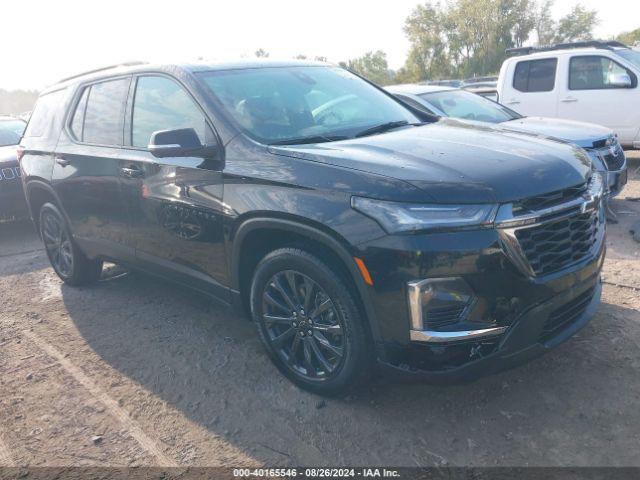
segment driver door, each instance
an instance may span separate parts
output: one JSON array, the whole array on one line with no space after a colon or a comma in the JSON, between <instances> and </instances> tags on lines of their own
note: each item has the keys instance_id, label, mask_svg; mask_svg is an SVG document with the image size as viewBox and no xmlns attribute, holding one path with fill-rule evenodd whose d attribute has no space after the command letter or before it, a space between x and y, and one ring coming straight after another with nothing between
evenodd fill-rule
<instances>
[{"instance_id":1,"label":"driver door","mask_svg":"<svg viewBox=\"0 0 640 480\"><path fill-rule=\"evenodd\" d=\"M127 111L128 124L125 129L127 148L122 165L125 175L123 186L128 201L132 237L137 261L146 269L227 300L226 260L224 246L222 220L222 162L218 160L189 157L155 158L148 149L151 135L156 131L189 128L195 129L201 143L218 143L213 130L203 110L184 86L173 78L163 75L140 75L133 79Z\"/></svg>"}]
</instances>

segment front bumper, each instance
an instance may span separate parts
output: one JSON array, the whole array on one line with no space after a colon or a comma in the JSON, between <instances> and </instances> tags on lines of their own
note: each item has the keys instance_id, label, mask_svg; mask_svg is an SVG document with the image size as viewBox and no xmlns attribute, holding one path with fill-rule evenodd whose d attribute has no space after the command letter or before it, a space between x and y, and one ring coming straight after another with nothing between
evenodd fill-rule
<instances>
[{"instance_id":1,"label":"front bumper","mask_svg":"<svg viewBox=\"0 0 640 480\"><path fill-rule=\"evenodd\" d=\"M541 354L567 339L588 322L599 302L601 288L599 278L605 255L604 213L599 202L594 212L601 228L589 253L580 260L559 270L540 274L519 264L516 254L504 243L504 230L497 229L388 236L359 246L358 256L364 259L374 282L369 300L375 312L376 324L373 329L377 341L379 362L387 369L436 382L455 382L480 376L513 366ZM460 279L458 287L442 290L465 305L457 323L442 327L422 325L420 320L430 322L428 311L425 318L413 308L412 288L430 281L441 282L448 279ZM430 294L422 299L431 305L434 297ZM466 296L460 284L468 285Z\"/></svg>"},{"instance_id":2,"label":"front bumper","mask_svg":"<svg viewBox=\"0 0 640 480\"><path fill-rule=\"evenodd\" d=\"M468 382L478 378L515 367L542 355L567 340L588 323L594 314L600 302L601 287L598 273L592 277L546 302L532 308L525 314L500 337L494 351L487 355L478 357L460 365L440 370L428 369L428 359L432 356L424 350L430 347L419 345L411 345L406 349L404 362L391 362L385 359L379 362L382 370L397 377L423 380L435 384L447 384ZM550 338L545 332L545 325L553 312L586 295L589 297L588 303L580 315Z\"/></svg>"},{"instance_id":3,"label":"front bumper","mask_svg":"<svg viewBox=\"0 0 640 480\"><path fill-rule=\"evenodd\" d=\"M623 167L623 168L619 170L615 171L607 171L608 185L608 190L607 197L614 197L618 195L627 183L628 179L628 174L626 160Z\"/></svg>"}]
</instances>

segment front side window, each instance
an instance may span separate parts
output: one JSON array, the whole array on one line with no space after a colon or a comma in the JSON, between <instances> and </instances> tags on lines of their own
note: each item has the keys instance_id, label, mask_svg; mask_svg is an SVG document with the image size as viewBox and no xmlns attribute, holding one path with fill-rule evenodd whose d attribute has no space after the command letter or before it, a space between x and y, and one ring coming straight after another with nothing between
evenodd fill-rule
<instances>
[{"instance_id":1,"label":"front side window","mask_svg":"<svg viewBox=\"0 0 640 480\"><path fill-rule=\"evenodd\" d=\"M12 119L8 120L0 120L0 146L17 145L20 141L26 124L24 121L16 119Z\"/></svg>"},{"instance_id":2,"label":"front side window","mask_svg":"<svg viewBox=\"0 0 640 480\"><path fill-rule=\"evenodd\" d=\"M233 121L251 137L262 143L296 143L296 140L316 138L321 141L352 137L369 128L393 122L413 123L420 121L408 108L360 78L341 68L317 66L271 67L204 72L198 75L205 85L219 101Z\"/></svg>"},{"instance_id":3,"label":"front side window","mask_svg":"<svg viewBox=\"0 0 640 480\"><path fill-rule=\"evenodd\" d=\"M103 145L122 145L123 136L124 114L126 99L130 82L129 78L120 79L107 81L91 85L88 92L81 142Z\"/></svg>"},{"instance_id":4,"label":"front side window","mask_svg":"<svg viewBox=\"0 0 640 480\"><path fill-rule=\"evenodd\" d=\"M476 94L460 90L446 90L448 91L432 92L419 95L431 105L449 117L460 118L486 122L497 123L513 120L521 117L511 110L501 105Z\"/></svg>"},{"instance_id":5,"label":"front side window","mask_svg":"<svg viewBox=\"0 0 640 480\"><path fill-rule=\"evenodd\" d=\"M157 76L146 76L138 79L134 99L132 119L132 134L131 141L133 146L145 148L149 145L151 135L156 131L189 128L193 128L199 136L201 142L205 142L206 121L202 112L188 93L178 84L174 81L165 77Z\"/></svg>"},{"instance_id":6,"label":"front side window","mask_svg":"<svg viewBox=\"0 0 640 480\"><path fill-rule=\"evenodd\" d=\"M615 51L615 53L626 60L632 64L637 68L640 69L640 51L636 50L628 49L620 49Z\"/></svg>"},{"instance_id":7,"label":"front side window","mask_svg":"<svg viewBox=\"0 0 640 480\"><path fill-rule=\"evenodd\" d=\"M531 60L518 62L515 69L513 87L522 92L546 92L553 91L555 85L555 81L557 66L557 58L548 58L550 59Z\"/></svg>"},{"instance_id":8,"label":"front side window","mask_svg":"<svg viewBox=\"0 0 640 480\"><path fill-rule=\"evenodd\" d=\"M629 79L633 80L633 74L619 64L609 58L601 56L579 56L571 58L569 76L569 90L592 90L618 88L626 88L621 86L616 82L623 76L628 75Z\"/></svg>"}]
</instances>

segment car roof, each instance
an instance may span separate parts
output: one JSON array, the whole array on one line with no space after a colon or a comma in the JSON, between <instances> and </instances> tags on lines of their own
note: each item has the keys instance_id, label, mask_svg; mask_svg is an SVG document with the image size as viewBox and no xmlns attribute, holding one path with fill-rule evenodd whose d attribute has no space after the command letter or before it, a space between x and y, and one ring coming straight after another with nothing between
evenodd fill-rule
<instances>
[{"instance_id":1,"label":"car roof","mask_svg":"<svg viewBox=\"0 0 640 480\"><path fill-rule=\"evenodd\" d=\"M427 85L423 84L403 84L399 85L388 86L384 88L391 93L397 94L401 94L401 93L417 95L428 93L446 91L461 90L460 88L448 86Z\"/></svg>"},{"instance_id":2,"label":"car roof","mask_svg":"<svg viewBox=\"0 0 640 480\"><path fill-rule=\"evenodd\" d=\"M215 61L202 61L179 63L163 63L129 62L100 68L69 77L63 79L43 90L42 95L77 83L104 79L116 76L129 74L151 72L159 72L174 73L178 71L194 73L199 72L261 68L294 67L306 66L325 67L331 67L335 65L323 62L302 60L251 59L236 59L238 60Z\"/></svg>"}]
</instances>

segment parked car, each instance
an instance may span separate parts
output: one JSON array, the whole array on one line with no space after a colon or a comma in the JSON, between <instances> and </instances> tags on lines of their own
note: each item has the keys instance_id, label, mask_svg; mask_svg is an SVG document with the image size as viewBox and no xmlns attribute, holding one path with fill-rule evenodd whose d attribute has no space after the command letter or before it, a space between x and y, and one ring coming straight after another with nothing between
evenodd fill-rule
<instances>
[{"instance_id":1,"label":"parked car","mask_svg":"<svg viewBox=\"0 0 640 480\"><path fill-rule=\"evenodd\" d=\"M365 379L374 360L390 371L442 382L476 377L521 363L563 342L586 324L598 306L601 289L599 277L604 255L603 180L583 150L569 144L432 116L404 105L390 94L346 70L320 63L256 61L194 65L141 65L111 68L68 79L42 92L21 143L21 162L28 204L55 272L68 285L83 285L99 280L103 260L110 260L182 283L249 311L270 358L285 376L304 388L323 394L337 393Z\"/></svg>"},{"instance_id":2,"label":"parked car","mask_svg":"<svg viewBox=\"0 0 640 480\"><path fill-rule=\"evenodd\" d=\"M609 128L587 123L553 118L535 117L525 117L510 109L495 102L464 90L442 87L407 84L387 87L387 90L409 105L435 115L498 124L502 128L565 140L584 148L588 153L597 169L607 178L608 195L616 196L627 182L627 166L625 154L614 133Z\"/></svg>"},{"instance_id":3,"label":"parked car","mask_svg":"<svg viewBox=\"0 0 640 480\"><path fill-rule=\"evenodd\" d=\"M26 124L23 120L2 114L0 117L0 221L11 220L23 217L28 217L20 176L20 170L17 155L17 148Z\"/></svg>"},{"instance_id":4,"label":"parked car","mask_svg":"<svg viewBox=\"0 0 640 480\"><path fill-rule=\"evenodd\" d=\"M488 83L486 84L476 84L462 87L467 91L476 94L489 99L497 103L498 99L497 84L492 84Z\"/></svg>"},{"instance_id":5,"label":"parked car","mask_svg":"<svg viewBox=\"0 0 640 480\"><path fill-rule=\"evenodd\" d=\"M640 104L640 89L637 84L640 73L640 53L618 42L605 42L592 41L557 45L550 47L526 47L506 50L512 56L503 62L498 82L499 101L508 107L514 108L524 115L554 117L584 121L606 126L618 134L620 142L625 148L640 148L640 109L634 106Z\"/></svg>"}]
</instances>

